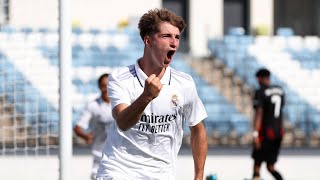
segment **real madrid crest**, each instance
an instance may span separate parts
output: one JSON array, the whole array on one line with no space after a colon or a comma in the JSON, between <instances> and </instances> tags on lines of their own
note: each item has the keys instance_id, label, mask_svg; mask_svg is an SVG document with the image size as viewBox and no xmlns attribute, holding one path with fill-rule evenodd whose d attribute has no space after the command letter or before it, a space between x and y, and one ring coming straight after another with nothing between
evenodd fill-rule
<instances>
[{"instance_id":1,"label":"real madrid crest","mask_svg":"<svg viewBox=\"0 0 320 180\"><path fill-rule=\"evenodd\" d=\"M179 103L178 96L175 94L172 95L172 101L171 99L172 104L171 102L172 106L173 107L177 107Z\"/></svg>"}]
</instances>

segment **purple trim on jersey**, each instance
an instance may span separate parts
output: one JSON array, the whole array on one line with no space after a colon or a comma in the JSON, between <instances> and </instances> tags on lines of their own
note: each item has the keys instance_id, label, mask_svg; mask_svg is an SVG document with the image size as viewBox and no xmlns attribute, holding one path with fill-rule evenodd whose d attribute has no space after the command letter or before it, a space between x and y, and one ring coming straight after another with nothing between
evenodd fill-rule
<instances>
[{"instance_id":1,"label":"purple trim on jersey","mask_svg":"<svg viewBox=\"0 0 320 180\"><path fill-rule=\"evenodd\" d=\"M137 75L134 65L130 65L129 68L131 70L129 70L131 74L135 77L137 76Z\"/></svg>"},{"instance_id":2,"label":"purple trim on jersey","mask_svg":"<svg viewBox=\"0 0 320 180\"><path fill-rule=\"evenodd\" d=\"M117 76L118 79L120 80L127 79L132 77L136 77L137 76L136 72L134 68L134 65L127 66L129 69L129 71L124 72L124 73Z\"/></svg>"},{"instance_id":3,"label":"purple trim on jersey","mask_svg":"<svg viewBox=\"0 0 320 180\"><path fill-rule=\"evenodd\" d=\"M100 97L95 100L99 105L103 102L103 101L101 97Z\"/></svg>"}]
</instances>

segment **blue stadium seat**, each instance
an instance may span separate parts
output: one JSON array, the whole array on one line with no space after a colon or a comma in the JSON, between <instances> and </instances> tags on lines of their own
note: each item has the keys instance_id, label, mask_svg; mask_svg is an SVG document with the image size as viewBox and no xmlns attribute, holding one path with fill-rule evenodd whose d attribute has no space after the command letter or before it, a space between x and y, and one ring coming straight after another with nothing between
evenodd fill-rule
<instances>
[{"instance_id":1,"label":"blue stadium seat","mask_svg":"<svg viewBox=\"0 0 320 180\"><path fill-rule=\"evenodd\" d=\"M241 114L233 114L231 117L231 121L232 129L234 129L239 135L243 135L250 131L250 124L246 117L245 117Z\"/></svg>"},{"instance_id":2,"label":"blue stadium seat","mask_svg":"<svg viewBox=\"0 0 320 180\"><path fill-rule=\"evenodd\" d=\"M312 131L315 131L320 132L320 110L314 109L316 108L310 108L312 109L307 109L307 116L306 118L307 120L310 124L312 128Z\"/></svg>"},{"instance_id":3,"label":"blue stadium seat","mask_svg":"<svg viewBox=\"0 0 320 180\"><path fill-rule=\"evenodd\" d=\"M288 27L279 27L276 31L276 35L281 36L289 37L294 35L294 32L292 28Z\"/></svg>"},{"instance_id":4,"label":"blue stadium seat","mask_svg":"<svg viewBox=\"0 0 320 180\"><path fill-rule=\"evenodd\" d=\"M26 34L29 34L33 32L33 29L30 27L23 27L23 29L22 27L20 31Z\"/></svg>"},{"instance_id":5,"label":"blue stadium seat","mask_svg":"<svg viewBox=\"0 0 320 180\"><path fill-rule=\"evenodd\" d=\"M16 29L10 26L6 25L7 26L0 26L0 32L5 32L3 33L11 34L16 32Z\"/></svg>"},{"instance_id":6,"label":"blue stadium seat","mask_svg":"<svg viewBox=\"0 0 320 180\"><path fill-rule=\"evenodd\" d=\"M243 27L232 27L228 29L228 33L226 34L236 36L240 36L245 34L245 31Z\"/></svg>"},{"instance_id":7,"label":"blue stadium seat","mask_svg":"<svg viewBox=\"0 0 320 180\"><path fill-rule=\"evenodd\" d=\"M208 117L204 120L204 124L207 130L208 135L209 134L214 131L218 131L221 135L226 135L230 132L231 128L231 125L229 120L228 117L223 114L210 114L212 115L208 115Z\"/></svg>"},{"instance_id":8,"label":"blue stadium seat","mask_svg":"<svg viewBox=\"0 0 320 180\"><path fill-rule=\"evenodd\" d=\"M75 27L73 28L72 29L72 33L76 35L79 35L84 32L83 31L81 28Z\"/></svg>"},{"instance_id":9,"label":"blue stadium seat","mask_svg":"<svg viewBox=\"0 0 320 180\"><path fill-rule=\"evenodd\" d=\"M94 34L92 35L96 35L102 33L101 30L95 28L91 28L89 31L89 33Z\"/></svg>"}]
</instances>

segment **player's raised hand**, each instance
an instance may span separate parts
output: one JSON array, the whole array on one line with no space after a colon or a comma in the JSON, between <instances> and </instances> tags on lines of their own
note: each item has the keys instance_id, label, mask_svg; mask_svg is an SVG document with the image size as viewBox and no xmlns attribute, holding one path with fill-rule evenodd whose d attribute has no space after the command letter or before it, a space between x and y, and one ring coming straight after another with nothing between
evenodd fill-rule
<instances>
[{"instance_id":1,"label":"player's raised hand","mask_svg":"<svg viewBox=\"0 0 320 180\"><path fill-rule=\"evenodd\" d=\"M163 86L161 83L159 78L154 74L150 75L146 80L145 83L144 92L145 96L147 96L151 100L157 97L159 94Z\"/></svg>"}]
</instances>

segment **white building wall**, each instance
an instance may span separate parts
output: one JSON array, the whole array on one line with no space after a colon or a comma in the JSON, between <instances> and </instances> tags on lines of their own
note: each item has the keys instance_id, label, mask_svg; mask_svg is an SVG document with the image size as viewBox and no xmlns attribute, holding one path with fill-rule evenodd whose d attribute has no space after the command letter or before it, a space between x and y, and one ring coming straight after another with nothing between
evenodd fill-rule
<instances>
[{"instance_id":1,"label":"white building wall","mask_svg":"<svg viewBox=\"0 0 320 180\"><path fill-rule=\"evenodd\" d=\"M258 27L261 26L268 28L269 34L273 34L274 16L273 17L274 11L274 0L251 0L250 3L250 24L251 30L253 30Z\"/></svg>"},{"instance_id":2,"label":"white building wall","mask_svg":"<svg viewBox=\"0 0 320 180\"><path fill-rule=\"evenodd\" d=\"M89 27L106 29L107 28L114 28L119 21L133 17L139 17L149 9L161 6L161 0L137 0L133 1L123 0L71 0L71 15L73 23L79 24L82 28L89 28ZM37 28L38 27L58 27L58 4L59 0L10 0L10 24L17 27L24 26Z\"/></svg>"},{"instance_id":3,"label":"white building wall","mask_svg":"<svg viewBox=\"0 0 320 180\"><path fill-rule=\"evenodd\" d=\"M135 1L129 0L90 0L92 1L84 0L72 0L73 5L74 4L72 20L79 21L83 27L91 27L89 26L104 28L114 28L119 21L130 18L131 19L137 19L149 10L149 9L159 7L161 6L161 0L133 0ZM88 9L90 13L85 13ZM137 28L137 23L133 25Z\"/></svg>"},{"instance_id":4,"label":"white building wall","mask_svg":"<svg viewBox=\"0 0 320 180\"><path fill-rule=\"evenodd\" d=\"M25 26L32 27L57 27L58 25L58 0L10 0L10 25L14 26L15 27L21 27Z\"/></svg>"},{"instance_id":5,"label":"white building wall","mask_svg":"<svg viewBox=\"0 0 320 180\"><path fill-rule=\"evenodd\" d=\"M132 26L137 27L138 18L149 9L162 6L162 0L137 0L133 1L125 0L90 0L71 0L72 9L71 12L73 22L83 28L103 28L101 29L113 28L117 25L119 21L126 19L133 20ZM215 37L219 37L223 35L223 0L189 0L189 22L187 27L189 30L190 50L190 54L197 57L206 56L210 53L209 52L207 47L208 39ZM41 27L58 27L58 0L10 0L10 24L17 27L23 26L27 26L36 28ZM250 0L250 27L253 29L261 25L267 26L272 34L273 26L273 0Z\"/></svg>"},{"instance_id":6,"label":"white building wall","mask_svg":"<svg viewBox=\"0 0 320 180\"><path fill-rule=\"evenodd\" d=\"M208 39L219 36L223 36L223 0L189 0L190 6L190 21L188 27L190 31L190 35L189 37L190 41L190 45L191 55L196 57L200 57L209 55L208 47Z\"/></svg>"}]
</instances>

